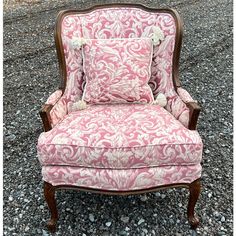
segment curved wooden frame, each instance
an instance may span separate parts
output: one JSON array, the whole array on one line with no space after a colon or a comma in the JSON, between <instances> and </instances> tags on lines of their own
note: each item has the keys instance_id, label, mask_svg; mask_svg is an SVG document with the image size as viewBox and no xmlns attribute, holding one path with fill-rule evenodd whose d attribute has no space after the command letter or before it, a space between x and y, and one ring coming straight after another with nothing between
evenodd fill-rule
<instances>
[{"instance_id":1,"label":"curved wooden frame","mask_svg":"<svg viewBox=\"0 0 236 236\"><path fill-rule=\"evenodd\" d=\"M182 40L182 36L183 30L182 23L181 19L179 15L175 10L171 9L159 9L149 8L145 6L138 4L113 4L97 5L87 9L83 10L71 10L61 11L58 15L55 29L54 34L59 64L60 73L61 79L61 85L62 93L64 93L67 78L65 58L63 49L62 45L61 32L61 23L64 17L68 15L73 14L79 13L81 14L90 12L94 10L104 8L125 7L129 7L142 9L146 11L153 12L165 12L170 14L174 17L176 24L176 33L174 53L173 52L172 76L174 87L177 93L177 88L181 86L179 79L179 62ZM44 195L51 213L51 217L47 225L50 232L55 232L58 218L58 213L56 205L55 194L56 190L65 189L73 189L81 191L87 191L95 193L105 194L112 195L123 195L138 194L157 191L161 189L181 187L188 188L190 193L189 198L187 213L188 219L191 226L194 230L199 225L199 221L196 215L194 215L194 209L200 193L201 184L200 183L200 179L198 179L193 182L189 184L181 183L170 185L160 186L155 188L136 190L138 191L109 191L63 185L59 186L54 186L49 183L44 182ZM189 129L196 129L197 120L200 112L200 107L197 103L191 102L186 104L190 110L190 116ZM53 106L51 105L44 105L40 113L44 126L44 130L47 131L51 129L50 115L49 114Z\"/></svg>"},{"instance_id":2,"label":"curved wooden frame","mask_svg":"<svg viewBox=\"0 0 236 236\"><path fill-rule=\"evenodd\" d=\"M192 229L196 229L199 224L199 219L194 213L195 206L197 201L200 194L201 186L200 179L198 179L193 182L189 184L183 183L166 185L160 186L153 188L131 191L113 191L101 190L89 188L80 187L64 185L54 186L49 183L44 182L44 195L50 211L51 212L51 216L47 224L48 230L51 232L55 232L58 219L58 213L56 205L55 192L58 190L66 189L70 189L79 191L83 191L102 194L109 195L119 195L123 196L127 195L131 195L147 193L165 189L181 187L188 188L190 193L189 198L187 210L187 217Z\"/></svg>"}]
</instances>

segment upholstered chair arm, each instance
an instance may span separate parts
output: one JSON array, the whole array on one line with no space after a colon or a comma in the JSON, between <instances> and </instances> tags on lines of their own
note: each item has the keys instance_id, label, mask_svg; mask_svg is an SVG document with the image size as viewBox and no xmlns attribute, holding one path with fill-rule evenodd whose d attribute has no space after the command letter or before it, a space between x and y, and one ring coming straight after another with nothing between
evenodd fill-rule
<instances>
[{"instance_id":1,"label":"upholstered chair arm","mask_svg":"<svg viewBox=\"0 0 236 236\"><path fill-rule=\"evenodd\" d=\"M54 127L59 121L63 119L63 118L67 113L67 108L65 100L62 95L62 90L56 90L55 92L50 95L46 102L42 107L40 111L40 115L43 123L45 133L47 131L48 131Z\"/></svg>"},{"instance_id":2,"label":"upholstered chair arm","mask_svg":"<svg viewBox=\"0 0 236 236\"><path fill-rule=\"evenodd\" d=\"M188 92L184 89L180 87L178 87L177 90L177 92L181 99L186 105L189 109L189 120L188 127L190 130L194 130L196 129L198 117L201 109L197 102L197 100L194 100Z\"/></svg>"},{"instance_id":3,"label":"upholstered chair arm","mask_svg":"<svg viewBox=\"0 0 236 236\"><path fill-rule=\"evenodd\" d=\"M168 101L166 107L168 111L172 113L173 116L177 119L187 128L191 130L195 130L196 129L198 117L201 109L196 100L194 100L188 92L184 89L180 87L177 88L177 93L175 93L175 95L168 97Z\"/></svg>"}]
</instances>

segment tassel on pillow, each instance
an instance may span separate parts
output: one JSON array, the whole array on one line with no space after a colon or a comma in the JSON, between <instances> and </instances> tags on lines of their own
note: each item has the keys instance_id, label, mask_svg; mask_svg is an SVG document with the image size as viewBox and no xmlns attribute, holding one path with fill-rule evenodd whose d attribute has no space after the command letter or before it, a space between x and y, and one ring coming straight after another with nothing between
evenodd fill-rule
<instances>
[{"instance_id":1,"label":"tassel on pillow","mask_svg":"<svg viewBox=\"0 0 236 236\"><path fill-rule=\"evenodd\" d=\"M76 102L72 105L72 111L83 110L87 108L87 105L85 101L81 100L80 100Z\"/></svg>"},{"instance_id":2,"label":"tassel on pillow","mask_svg":"<svg viewBox=\"0 0 236 236\"><path fill-rule=\"evenodd\" d=\"M162 41L163 41L165 37L164 33L161 29L161 28L157 26L153 26L153 31L152 38L154 47L155 46L159 45L161 42Z\"/></svg>"},{"instance_id":3,"label":"tassel on pillow","mask_svg":"<svg viewBox=\"0 0 236 236\"><path fill-rule=\"evenodd\" d=\"M79 37L81 38L77 37L73 37L70 41L71 47L74 49L80 49L83 45L87 43L87 40L85 38Z\"/></svg>"},{"instance_id":4,"label":"tassel on pillow","mask_svg":"<svg viewBox=\"0 0 236 236\"><path fill-rule=\"evenodd\" d=\"M160 93L159 93L156 98L154 102L153 103L154 105L158 105L162 107L165 107L167 104L167 100L164 94Z\"/></svg>"}]
</instances>

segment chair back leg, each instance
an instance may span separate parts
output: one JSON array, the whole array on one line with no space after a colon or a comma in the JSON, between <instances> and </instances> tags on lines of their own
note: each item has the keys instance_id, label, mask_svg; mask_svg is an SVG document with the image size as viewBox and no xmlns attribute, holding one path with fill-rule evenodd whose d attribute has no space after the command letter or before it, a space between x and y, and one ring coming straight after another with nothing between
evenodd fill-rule
<instances>
[{"instance_id":1,"label":"chair back leg","mask_svg":"<svg viewBox=\"0 0 236 236\"><path fill-rule=\"evenodd\" d=\"M190 196L189 197L188 208L187 212L188 220L190 224L192 229L196 229L199 223L199 219L198 219L197 215L194 214L194 209L200 193L201 185L200 183L200 179L196 180L190 184L189 185Z\"/></svg>"},{"instance_id":2,"label":"chair back leg","mask_svg":"<svg viewBox=\"0 0 236 236\"><path fill-rule=\"evenodd\" d=\"M44 183L44 195L50 211L51 215L51 217L47 224L48 230L53 233L56 231L56 226L58 218L58 214L56 202L55 197L55 187L49 183L45 182Z\"/></svg>"}]
</instances>

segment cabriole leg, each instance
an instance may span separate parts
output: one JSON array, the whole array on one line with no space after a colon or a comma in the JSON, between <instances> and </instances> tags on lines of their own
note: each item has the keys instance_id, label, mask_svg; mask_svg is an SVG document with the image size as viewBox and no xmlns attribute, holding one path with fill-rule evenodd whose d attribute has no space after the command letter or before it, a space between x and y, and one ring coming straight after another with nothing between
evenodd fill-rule
<instances>
[{"instance_id":1,"label":"cabriole leg","mask_svg":"<svg viewBox=\"0 0 236 236\"><path fill-rule=\"evenodd\" d=\"M48 230L51 232L55 232L56 230L56 226L58 218L58 214L55 197L55 187L52 185L46 182L44 182L44 195L50 211L51 213L51 217L47 224Z\"/></svg>"},{"instance_id":2,"label":"cabriole leg","mask_svg":"<svg viewBox=\"0 0 236 236\"><path fill-rule=\"evenodd\" d=\"M189 189L190 193L188 207L187 214L189 223L190 223L192 229L196 229L199 223L199 219L198 218L194 213L194 209L199 196L201 187L200 180L199 178L198 180L196 180L189 185Z\"/></svg>"}]
</instances>

